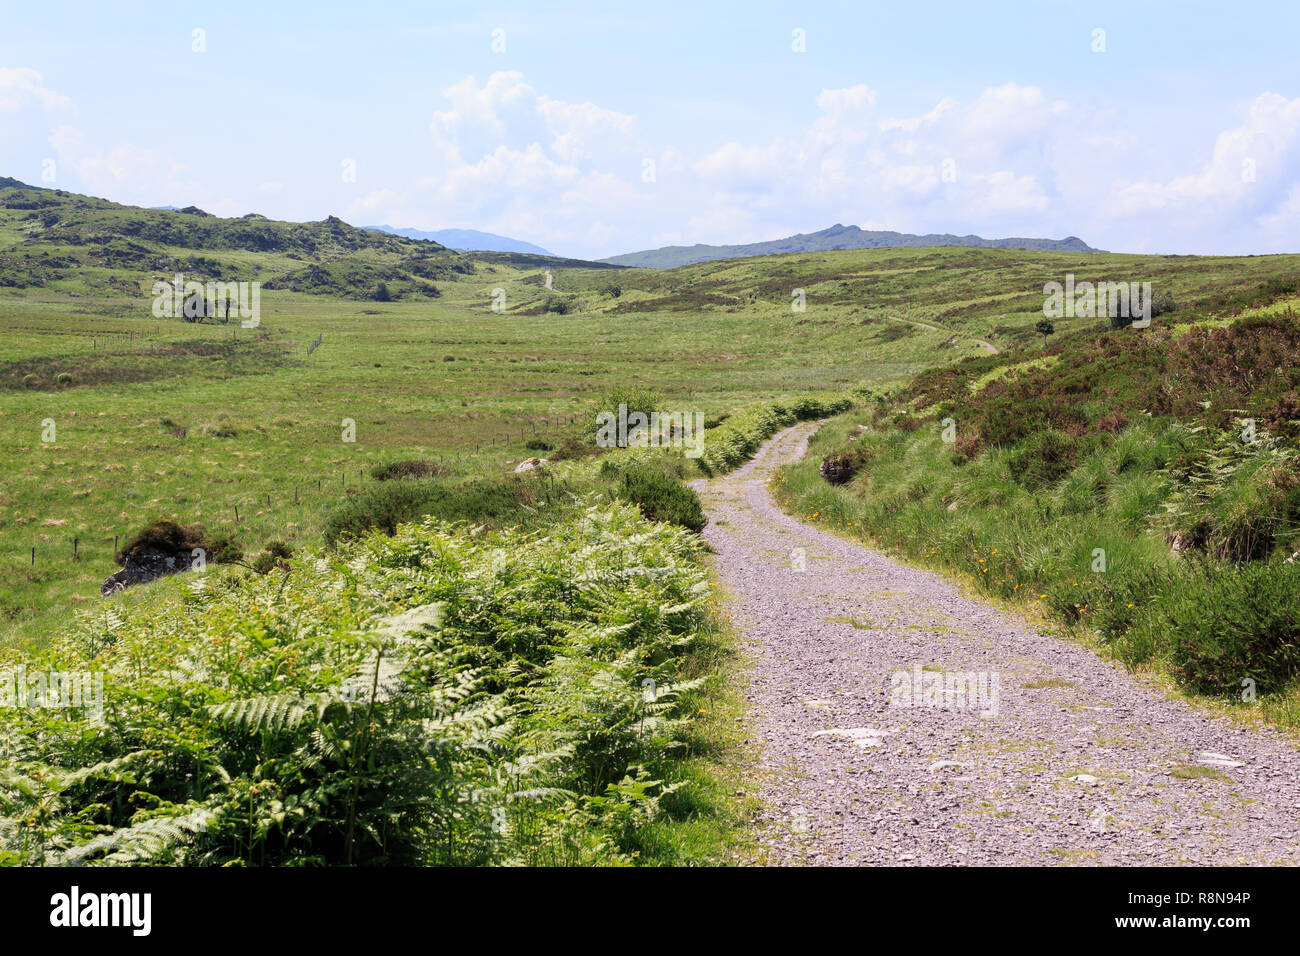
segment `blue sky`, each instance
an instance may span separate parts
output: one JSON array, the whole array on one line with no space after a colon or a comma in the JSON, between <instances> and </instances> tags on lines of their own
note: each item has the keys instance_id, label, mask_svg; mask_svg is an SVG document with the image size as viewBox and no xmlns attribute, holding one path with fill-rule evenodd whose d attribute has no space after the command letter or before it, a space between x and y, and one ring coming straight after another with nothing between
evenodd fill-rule
<instances>
[{"instance_id":1,"label":"blue sky","mask_svg":"<svg viewBox=\"0 0 1300 956\"><path fill-rule=\"evenodd\" d=\"M516 236L562 254L595 257L671 243L756 241L843 223L906 231L1078 237L1114 251L1225 253L1300 251L1300 69L1294 64L1300 5L1292 3L657 3L502 4L0 3L0 174L143 205L195 204L218 214L316 220L332 213L358 224L476 228Z\"/></svg>"}]
</instances>

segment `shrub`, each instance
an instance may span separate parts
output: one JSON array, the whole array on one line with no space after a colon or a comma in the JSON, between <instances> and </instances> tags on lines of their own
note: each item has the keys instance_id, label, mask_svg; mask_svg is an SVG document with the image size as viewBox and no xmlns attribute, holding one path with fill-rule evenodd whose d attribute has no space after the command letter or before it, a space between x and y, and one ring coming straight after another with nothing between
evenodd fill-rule
<instances>
[{"instance_id":1,"label":"shrub","mask_svg":"<svg viewBox=\"0 0 1300 956\"><path fill-rule=\"evenodd\" d=\"M375 485L348 499L326 517L324 529L325 540L331 545L345 537L359 537L374 528L392 536L400 525L428 516L450 521L468 521L472 523L497 523L518 515L535 500L535 495L520 479L511 478L498 481L482 481L456 486L429 479L415 479Z\"/></svg>"},{"instance_id":2,"label":"shrub","mask_svg":"<svg viewBox=\"0 0 1300 956\"><path fill-rule=\"evenodd\" d=\"M233 563L242 560L244 553L234 540L225 535L216 535L208 538L207 554L215 563Z\"/></svg>"},{"instance_id":3,"label":"shrub","mask_svg":"<svg viewBox=\"0 0 1300 956\"><path fill-rule=\"evenodd\" d=\"M267 543L264 547L264 551L278 558L286 560L292 557L293 553L293 549L283 541L278 540L274 540Z\"/></svg>"},{"instance_id":4,"label":"shrub","mask_svg":"<svg viewBox=\"0 0 1300 956\"><path fill-rule=\"evenodd\" d=\"M696 532L702 531L707 521L697 494L679 481L664 473L646 466L634 465L624 471L618 497L639 505L646 519L676 524Z\"/></svg>"},{"instance_id":5,"label":"shrub","mask_svg":"<svg viewBox=\"0 0 1300 956\"><path fill-rule=\"evenodd\" d=\"M414 478L425 478L442 476L449 473L448 469L436 462L424 460L401 460L378 465L372 468L370 473L373 479L384 481Z\"/></svg>"},{"instance_id":6,"label":"shrub","mask_svg":"<svg viewBox=\"0 0 1300 956\"><path fill-rule=\"evenodd\" d=\"M550 451L554 449L554 445L549 441L542 439L537 438L528 440L525 444L525 448L529 450L542 451Z\"/></svg>"},{"instance_id":7,"label":"shrub","mask_svg":"<svg viewBox=\"0 0 1300 956\"><path fill-rule=\"evenodd\" d=\"M160 519L148 524L129 539L116 556L118 564L124 564L128 558L140 557L149 552L172 554L202 549L210 560L217 562L232 562L242 559L242 551L226 536L208 536L201 524L182 525L167 519Z\"/></svg>"}]
</instances>

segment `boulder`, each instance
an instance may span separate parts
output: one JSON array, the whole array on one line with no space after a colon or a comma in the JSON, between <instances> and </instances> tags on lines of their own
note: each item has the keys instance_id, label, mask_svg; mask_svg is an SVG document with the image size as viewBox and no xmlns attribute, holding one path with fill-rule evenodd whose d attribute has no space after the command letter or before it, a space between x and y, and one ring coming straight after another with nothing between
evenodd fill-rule
<instances>
[{"instance_id":1,"label":"boulder","mask_svg":"<svg viewBox=\"0 0 1300 956\"><path fill-rule=\"evenodd\" d=\"M838 454L825 457L819 468L819 474L829 483L838 485L846 483L852 479L857 469L857 463L851 456L844 454Z\"/></svg>"},{"instance_id":2,"label":"boulder","mask_svg":"<svg viewBox=\"0 0 1300 956\"><path fill-rule=\"evenodd\" d=\"M530 457L523 461L514 470L514 474L523 473L536 470L540 470L548 463L548 459L542 458Z\"/></svg>"},{"instance_id":3,"label":"boulder","mask_svg":"<svg viewBox=\"0 0 1300 956\"><path fill-rule=\"evenodd\" d=\"M187 551L175 552L166 552L154 550L140 550L126 557L122 569L107 577L101 585L101 596L107 596L124 590L128 587L154 580L160 577L189 570L192 564L191 553Z\"/></svg>"}]
</instances>

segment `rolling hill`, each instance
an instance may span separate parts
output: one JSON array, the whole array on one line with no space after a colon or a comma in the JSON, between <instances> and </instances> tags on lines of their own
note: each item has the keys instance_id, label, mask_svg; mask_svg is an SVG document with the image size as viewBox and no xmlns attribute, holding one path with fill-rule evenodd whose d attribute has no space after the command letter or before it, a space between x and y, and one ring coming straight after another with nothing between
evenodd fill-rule
<instances>
[{"instance_id":1,"label":"rolling hill","mask_svg":"<svg viewBox=\"0 0 1300 956\"><path fill-rule=\"evenodd\" d=\"M76 292L138 292L159 277L182 273L196 280L261 281L264 288L357 298L372 298L382 282L390 297L439 295L435 282L474 271L471 261L440 244L358 229L333 216L317 222L299 223L272 220L257 214L222 219L193 206L178 210L140 208L58 190L33 187L10 178L0 179L0 287Z\"/></svg>"},{"instance_id":2,"label":"rolling hill","mask_svg":"<svg viewBox=\"0 0 1300 956\"><path fill-rule=\"evenodd\" d=\"M1074 236L1059 240L1023 238L984 239L975 235L959 236L948 234L913 235L890 231L868 231L852 225L837 224L825 230L758 243L714 246L699 244L692 246L671 246L613 256L599 261L626 266L666 269L707 261L800 252L906 247L960 246L985 248L1092 253L1098 251Z\"/></svg>"}]
</instances>

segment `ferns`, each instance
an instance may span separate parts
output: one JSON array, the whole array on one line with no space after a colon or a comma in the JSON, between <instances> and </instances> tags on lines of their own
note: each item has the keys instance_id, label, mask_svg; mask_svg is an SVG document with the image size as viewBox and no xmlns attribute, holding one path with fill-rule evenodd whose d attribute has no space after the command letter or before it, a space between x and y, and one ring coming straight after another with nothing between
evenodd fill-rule
<instances>
[{"instance_id":1,"label":"ferns","mask_svg":"<svg viewBox=\"0 0 1300 956\"><path fill-rule=\"evenodd\" d=\"M78 846L57 858L56 862L61 865L84 863L90 860L111 864L122 864L142 862L158 863L178 857L181 847L206 830L219 819L218 811L208 806L187 806L184 812L145 817L132 825L95 838Z\"/></svg>"},{"instance_id":2,"label":"ferns","mask_svg":"<svg viewBox=\"0 0 1300 956\"><path fill-rule=\"evenodd\" d=\"M319 714L321 697L309 702L301 698L287 695L238 699L209 707L208 711L217 720L250 733L265 732L276 734L297 728L309 714Z\"/></svg>"},{"instance_id":3,"label":"ferns","mask_svg":"<svg viewBox=\"0 0 1300 956\"><path fill-rule=\"evenodd\" d=\"M0 860L29 863L95 864L328 865L624 862L635 850L637 825L660 814L665 774L682 748L688 700L698 685L677 675L678 662L706 621L707 580L698 563L699 543L685 530L645 524L632 506L582 504L543 531L484 535L432 521L354 543L335 557L302 562L289 580L228 572L187 589L179 607L114 608L83 620L70 635L27 657L27 668L103 672L104 715L96 723L80 712L0 709ZM658 688L647 700L644 681Z\"/></svg>"}]
</instances>

